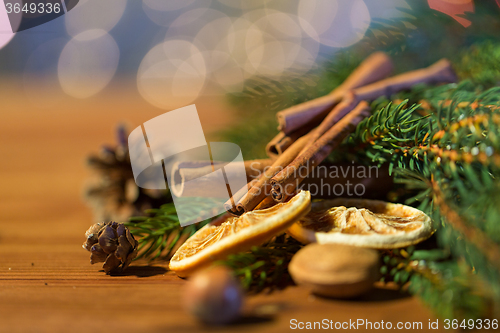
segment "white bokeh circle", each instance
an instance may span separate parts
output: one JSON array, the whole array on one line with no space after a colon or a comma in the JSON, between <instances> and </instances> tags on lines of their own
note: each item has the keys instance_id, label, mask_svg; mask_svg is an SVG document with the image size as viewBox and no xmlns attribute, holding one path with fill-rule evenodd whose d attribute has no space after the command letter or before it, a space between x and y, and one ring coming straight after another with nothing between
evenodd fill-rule
<instances>
[{"instance_id":1,"label":"white bokeh circle","mask_svg":"<svg viewBox=\"0 0 500 333\"><path fill-rule=\"evenodd\" d=\"M79 34L70 40L63 49L59 58L58 66L57 70L60 84L64 91L69 95L78 98L86 98L96 94L106 87L114 76L118 66L120 55L119 47L114 39L105 31L99 31L89 30Z\"/></svg>"},{"instance_id":2,"label":"white bokeh circle","mask_svg":"<svg viewBox=\"0 0 500 333\"><path fill-rule=\"evenodd\" d=\"M298 8L298 15L300 24L305 33L322 44L327 46L340 48L349 46L359 41L364 35L369 26L371 20L369 11L363 0L340 1L338 0L300 0Z\"/></svg>"},{"instance_id":3,"label":"white bokeh circle","mask_svg":"<svg viewBox=\"0 0 500 333\"><path fill-rule=\"evenodd\" d=\"M238 17L229 17L220 12L209 9L197 9L188 11L173 22L167 33L167 38L176 31L197 30L193 42L201 51L205 61L208 79L216 82L226 90L233 91L242 85L243 80L254 75L264 75L278 77L291 68L300 71L306 71L314 65L319 51L319 43L303 32L297 16L289 13L284 13L276 10L263 8L249 11ZM241 79L241 83L236 82Z\"/></svg>"},{"instance_id":4,"label":"white bokeh circle","mask_svg":"<svg viewBox=\"0 0 500 333\"><path fill-rule=\"evenodd\" d=\"M226 91L233 92L237 92L242 90L245 77L244 71L238 63L234 59L230 58L226 59L227 54L217 51L211 53L211 58L215 58L219 57L224 59L219 62L224 62L223 65L212 71L210 78L217 83Z\"/></svg>"},{"instance_id":5,"label":"white bokeh circle","mask_svg":"<svg viewBox=\"0 0 500 333\"><path fill-rule=\"evenodd\" d=\"M263 50L253 50L253 54L261 52L265 54L260 68L256 71L264 75L278 75L290 68L304 71L310 69L314 64L319 51L319 42L311 38L303 32L297 16L292 14L269 9L261 9L248 13L247 17L261 17L255 21L255 25L264 33L265 39L263 44L256 47Z\"/></svg>"},{"instance_id":6,"label":"white bokeh circle","mask_svg":"<svg viewBox=\"0 0 500 333\"><path fill-rule=\"evenodd\" d=\"M154 105L163 109L174 109L191 103L199 96L204 87L207 73L204 57L200 50L191 41L181 40L169 40L157 45L150 50L143 59L139 67L137 81L138 89L141 95L145 100Z\"/></svg>"},{"instance_id":7,"label":"white bokeh circle","mask_svg":"<svg viewBox=\"0 0 500 333\"><path fill-rule=\"evenodd\" d=\"M74 37L88 30L93 30L95 35L92 38L97 38L101 36L97 33L109 32L119 21L122 17L127 4L127 0L80 0L77 6L65 14L65 23L66 29L69 35Z\"/></svg>"}]
</instances>

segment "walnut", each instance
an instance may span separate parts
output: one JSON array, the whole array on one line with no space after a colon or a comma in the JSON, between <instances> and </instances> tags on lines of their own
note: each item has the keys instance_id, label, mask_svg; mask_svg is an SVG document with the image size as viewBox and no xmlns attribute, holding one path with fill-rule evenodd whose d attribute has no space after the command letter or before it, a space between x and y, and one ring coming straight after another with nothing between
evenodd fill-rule
<instances>
[{"instance_id":1,"label":"walnut","mask_svg":"<svg viewBox=\"0 0 500 333\"><path fill-rule=\"evenodd\" d=\"M312 244L306 246L295 254L290 263L289 267L289 271L295 283L299 285L303 285L311 289L313 293L324 296L339 298L347 298L359 296L371 289L375 281L377 281L379 274L379 256L376 250L336 244Z\"/></svg>"}]
</instances>

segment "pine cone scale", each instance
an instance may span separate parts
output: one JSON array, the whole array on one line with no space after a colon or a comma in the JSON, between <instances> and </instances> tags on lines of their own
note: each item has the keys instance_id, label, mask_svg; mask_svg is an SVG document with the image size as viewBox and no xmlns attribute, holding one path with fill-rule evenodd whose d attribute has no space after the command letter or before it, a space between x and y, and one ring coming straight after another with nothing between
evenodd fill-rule
<instances>
[{"instance_id":1,"label":"pine cone scale","mask_svg":"<svg viewBox=\"0 0 500 333\"><path fill-rule=\"evenodd\" d=\"M107 253L109 253L114 252L117 248L117 241L116 243L117 236L115 230L110 226L106 226L103 231L101 231L98 237L98 240L99 244L103 250Z\"/></svg>"},{"instance_id":2,"label":"pine cone scale","mask_svg":"<svg viewBox=\"0 0 500 333\"><path fill-rule=\"evenodd\" d=\"M103 267L104 271L108 274L122 271L128 267L132 261L137 256L138 250L138 243L125 225L121 223L111 222L105 223L98 223L90 227L86 233L87 239L82 247L91 252L90 260L91 264L104 262Z\"/></svg>"},{"instance_id":3,"label":"pine cone scale","mask_svg":"<svg viewBox=\"0 0 500 333\"><path fill-rule=\"evenodd\" d=\"M125 231L126 229L124 225L123 224L119 224L116 229L116 233L118 237L125 236Z\"/></svg>"},{"instance_id":4,"label":"pine cone scale","mask_svg":"<svg viewBox=\"0 0 500 333\"><path fill-rule=\"evenodd\" d=\"M136 247L138 246L133 244L136 244L137 242L131 234L129 229L126 229L126 237L130 244L135 246Z\"/></svg>"},{"instance_id":5,"label":"pine cone scale","mask_svg":"<svg viewBox=\"0 0 500 333\"><path fill-rule=\"evenodd\" d=\"M103 268L107 275L114 271L119 267L121 263L120 259L117 258L114 253L110 253L112 254L109 254L106 260L103 265Z\"/></svg>"},{"instance_id":6,"label":"pine cone scale","mask_svg":"<svg viewBox=\"0 0 500 333\"><path fill-rule=\"evenodd\" d=\"M118 246L116 251L115 252L116 257L121 260L126 260L127 257L132 246L129 242L126 237L122 235L118 238L119 246Z\"/></svg>"},{"instance_id":7,"label":"pine cone scale","mask_svg":"<svg viewBox=\"0 0 500 333\"><path fill-rule=\"evenodd\" d=\"M106 259L108 255L102 249L99 244L96 244L92 246L90 250L91 254L90 260L92 264L101 262L105 262Z\"/></svg>"},{"instance_id":8,"label":"pine cone scale","mask_svg":"<svg viewBox=\"0 0 500 333\"><path fill-rule=\"evenodd\" d=\"M122 269L126 269L130 264L137 256L138 254L138 243L139 242L135 241L134 251L130 254L129 255L125 261L122 266Z\"/></svg>"}]
</instances>

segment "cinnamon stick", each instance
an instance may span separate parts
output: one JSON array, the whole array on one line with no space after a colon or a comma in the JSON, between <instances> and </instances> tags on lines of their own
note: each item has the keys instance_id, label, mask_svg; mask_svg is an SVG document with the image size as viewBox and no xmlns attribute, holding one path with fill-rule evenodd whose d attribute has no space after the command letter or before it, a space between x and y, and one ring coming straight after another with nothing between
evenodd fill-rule
<instances>
[{"instance_id":1,"label":"cinnamon stick","mask_svg":"<svg viewBox=\"0 0 500 333\"><path fill-rule=\"evenodd\" d=\"M379 81L353 90L354 93L359 100L364 100L371 101L381 96L385 96L390 97L391 95L400 91L409 89L416 84L423 83L427 84L448 83L457 82L457 77L448 59L442 59L426 68L411 71L388 78Z\"/></svg>"},{"instance_id":2,"label":"cinnamon stick","mask_svg":"<svg viewBox=\"0 0 500 333\"><path fill-rule=\"evenodd\" d=\"M334 107L317 128L313 132L308 141L301 154L332 126L353 109L359 100L372 101L382 96L390 97L394 93L404 90L409 89L416 84L421 83L429 84L455 82L457 78L451 66L451 64L446 58L441 60L426 68L411 71L388 78L379 81L353 90L347 93L342 101Z\"/></svg>"},{"instance_id":3,"label":"cinnamon stick","mask_svg":"<svg viewBox=\"0 0 500 333\"><path fill-rule=\"evenodd\" d=\"M271 178L292 162L297 156L308 140L308 136L307 135L300 138L296 141L281 155L274 162L270 167L266 168L263 174L243 196L235 195L224 204L225 210L235 215L240 215L247 211L254 209L266 196L270 194L270 188L271 190L270 182ZM244 193L245 186L236 193Z\"/></svg>"},{"instance_id":4,"label":"cinnamon stick","mask_svg":"<svg viewBox=\"0 0 500 333\"><path fill-rule=\"evenodd\" d=\"M272 159L276 159L280 155L293 144L296 140L304 135L308 134L317 124L312 124L310 125L304 126L294 131L289 134L283 132L279 132L266 146L266 153L268 157Z\"/></svg>"},{"instance_id":5,"label":"cinnamon stick","mask_svg":"<svg viewBox=\"0 0 500 333\"><path fill-rule=\"evenodd\" d=\"M353 92L347 92L343 100L333 108L327 116L321 123L317 128L312 131L308 138L308 142L307 143L301 152L301 154L303 153L319 138L330 128L336 123L341 120L344 116L353 110L358 104L358 100Z\"/></svg>"},{"instance_id":6,"label":"cinnamon stick","mask_svg":"<svg viewBox=\"0 0 500 333\"><path fill-rule=\"evenodd\" d=\"M259 160L251 160L243 162L243 169L240 162L235 163L213 162L213 166L210 161L196 161L178 162L172 167L171 188L173 194L179 197L211 197L215 195L225 195L227 198L227 192L217 194L217 191L212 190L218 186L219 178L212 172L224 166L225 174L234 179L243 176L244 171L248 182L260 176L265 168L271 166L272 162L270 159L261 159ZM198 180L194 183L189 182L194 179Z\"/></svg>"},{"instance_id":7,"label":"cinnamon stick","mask_svg":"<svg viewBox=\"0 0 500 333\"><path fill-rule=\"evenodd\" d=\"M244 211L240 212L236 209L236 205L247 192L251 190L251 189L258 181L258 179L254 179L240 189L235 193L233 193L233 195L229 200L224 203L224 207L227 212L233 215L239 216L240 215L244 213Z\"/></svg>"},{"instance_id":8,"label":"cinnamon stick","mask_svg":"<svg viewBox=\"0 0 500 333\"><path fill-rule=\"evenodd\" d=\"M272 187L271 194L274 200L278 202L282 202L287 198L289 194L294 193L301 181L308 176L312 169L322 162L342 141L342 140L348 136L365 117L369 115L369 104L365 101L361 101L354 109L327 131L304 152L297 157L284 169L273 177L270 182Z\"/></svg>"},{"instance_id":9,"label":"cinnamon stick","mask_svg":"<svg viewBox=\"0 0 500 333\"><path fill-rule=\"evenodd\" d=\"M280 131L266 146L266 153L269 158L274 159L275 159L280 155L295 141L293 137L285 133Z\"/></svg>"},{"instance_id":10,"label":"cinnamon stick","mask_svg":"<svg viewBox=\"0 0 500 333\"><path fill-rule=\"evenodd\" d=\"M355 197L374 199L378 199L386 196L393 187L393 181L389 174L387 165L380 167L373 166L367 167L363 165L351 163L338 163L334 164L322 164L311 172L303 181L297 191L300 190L308 190L315 198L330 198L334 195L345 195ZM277 204L269 194L253 209L256 210L269 208ZM359 168L363 168L361 177L359 174Z\"/></svg>"},{"instance_id":11,"label":"cinnamon stick","mask_svg":"<svg viewBox=\"0 0 500 333\"><path fill-rule=\"evenodd\" d=\"M329 94L291 107L277 113L277 119L279 124L278 129L286 134L289 134L306 124L316 119L320 119L324 118L332 108L341 101L347 91L378 81L389 76L393 69L393 65L389 56L381 52L376 52L365 59L351 74L344 82Z\"/></svg>"}]
</instances>

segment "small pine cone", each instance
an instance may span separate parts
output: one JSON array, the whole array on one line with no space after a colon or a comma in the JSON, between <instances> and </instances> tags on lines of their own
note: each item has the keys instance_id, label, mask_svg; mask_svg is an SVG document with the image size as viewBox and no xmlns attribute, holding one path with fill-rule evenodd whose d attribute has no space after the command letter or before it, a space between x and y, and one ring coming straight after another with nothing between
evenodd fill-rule
<instances>
[{"instance_id":1,"label":"small pine cone","mask_svg":"<svg viewBox=\"0 0 500 333\"><path fill-rule=\"evenodd\" d=\"M138 251L138 243L128 229L123 223L111 222L104 223L103 222L92 225L85 233L87 238L82 247L91 252L90 260L91 264L104 262L103 267L104 271L108 274L125 270L137 255Z\"/></svg>"}]
</instances>

